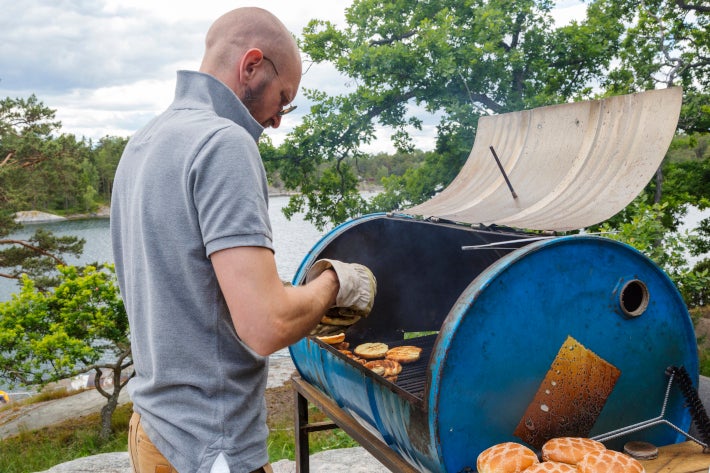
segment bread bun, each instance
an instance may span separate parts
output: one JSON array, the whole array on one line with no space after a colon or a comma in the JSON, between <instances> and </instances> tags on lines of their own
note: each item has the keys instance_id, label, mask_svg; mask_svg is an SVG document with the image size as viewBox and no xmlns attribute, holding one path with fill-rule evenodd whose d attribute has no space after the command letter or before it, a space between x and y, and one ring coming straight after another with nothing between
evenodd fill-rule
<instances>
[{"instance_id":1,"label":"bread bun","mask_svg":"<svg viewBox=\"0 0 710 473\"><path fill-rule=\"evenodd\" d=\"M542 457L543 461L549 460L576 465L588 453L606 450L606 447L600 442L588 438L576 437L559 437L548 440L542 447Z\"/></svg>"},{"instance_id":2,"label":"bread bun","mask_svg":"<svg viewBox=\"0 0 710 473\"><path fill-rule=\"evenodd\" d=\"M645 469L640 462L625 454L611 450L607 450L599 452L592 452L585 455L577 465L578 473L645 473Z\"/></svg>"},{"instance_id":3,"label":"bread bun","mask_svg":"<svg viewBox=\"0 0 710 473\"><path fill-rule=\"evenodd\" d=\"M367 359L374 359L383 358L388 350L388 346L386 344L377 342L378 343L364 343L359 345L353 350L354 354L360 357Z\"/></svg>"},{"instance_id":4,"label":"bread bun","mask_svg":"<svg viewBox=\"0 0 710 473\"><path fill-rule=\"evenodd\" d=\"M529 467L522 472L525 473L577 473L577 467L566 463L551 461L545 461Z\"/></svg>"},{"instance_id":5,"label":"bread bun","mask_svg":"<svg viewBox=\"0 0 710 473\"><path fill-rule=\"evenodd\" d=\"M402 368L401 364L393 360L385 359L377 359L365 363L365 367L372 370L385 377L398 375L401 372ZM381 368L384 371L379 372Z\"/></svg>"},{"instance_id":6,"label":"bread bun","mask_svg":"<svg viewBox=\"0 0 710 473\"><path fill-rule=\"evenodd\" d=\"M403 346L395 347L387 351L384 358L390 359L396 361L400 363L409 363L417 361L420 357L421 351L422 353L422 348L414 346Z\"/></svg>"},{"instance_id":7,"label":"bread bun","mask_svg":"<svg viewBox=\"0 0 710 473\"><path fill-rule=\"evenodd\" d=\"M521 473L523 470L539 463L538 457L531 449L515 442L506 442L491 446L479 454L476 465L478 473Z\"/></svg>"},{"instance_id":8,"label":"bread bun","mask_svg":"<svg viewBox=\"0 0 710 473\"><path fill-rule=\"evenodd\" d=\"M318 336L317 338L323 342L327 344L333 345L338 344L343 342L345 338L345 333L343 332L338 333L338 334Z\"/></svg>"}]
</instances>

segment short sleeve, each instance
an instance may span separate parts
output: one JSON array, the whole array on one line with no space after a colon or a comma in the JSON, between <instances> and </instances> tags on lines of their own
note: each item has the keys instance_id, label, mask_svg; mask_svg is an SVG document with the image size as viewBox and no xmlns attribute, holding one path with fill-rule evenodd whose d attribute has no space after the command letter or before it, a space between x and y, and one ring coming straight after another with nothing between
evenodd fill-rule
<instances>
[{"instance_id":1,"label":"short sleeve","mask_svg":"<svg viewBox=\"0 0 710 473\"><path fill-rule=\"evenodd\" d=\"M272 233L268 212L268 188L265 170L256 144L252 137L236 124L219 130L209 139L198 153L189 171L188 185L198 217L199 224L207 256L222 249L241 246L261 246L273 250Z\"/></svg>"}]
</instances>

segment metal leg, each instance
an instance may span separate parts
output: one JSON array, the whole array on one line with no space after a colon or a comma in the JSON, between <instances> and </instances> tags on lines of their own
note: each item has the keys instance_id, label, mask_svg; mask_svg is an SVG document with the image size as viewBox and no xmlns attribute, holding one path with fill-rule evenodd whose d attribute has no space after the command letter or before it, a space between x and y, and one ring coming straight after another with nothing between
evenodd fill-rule
<instances>
[{"instance_id":1,"label":"metal leg","mask_svg":"<svg viewBox=\"0 0 710 473\"><path fill-rule=\"evenodd\" d=\"M392 472L403 473L420 473L416 469L389 447L386 443L362 426L352 417L344 411L331 399L307 382L298 377L293 377L291 381L296 393L296 447L297 473L308 473L309 462L308 453L308 433L313 432L340 428L363 447ZM308 405L309 401L332 421L308 423Z\"/></svg>"},{"instance_id":2,"label":"metal leg","mask_svg":"<svg viewBox=\"0 0 710 473\"><path fill-rule=\"evenodd\" d=\"M309 433L307 428L308 422L308 402L306 398L302 396L298 390L294 390L295 394L295 447L296 473L309 473Z\"/></svg>"}]
</instances>

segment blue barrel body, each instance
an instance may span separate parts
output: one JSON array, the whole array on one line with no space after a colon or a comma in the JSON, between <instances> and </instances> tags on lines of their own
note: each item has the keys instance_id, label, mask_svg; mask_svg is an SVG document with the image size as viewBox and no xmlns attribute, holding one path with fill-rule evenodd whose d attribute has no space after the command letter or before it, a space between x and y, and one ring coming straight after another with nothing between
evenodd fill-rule
<instances>
[{"instance_id":1,"label":"blue barrel body","mask_svg":"<svg viewBox=\"0 0 710 473\"><path fill-rule=\"evenodd\" d=\"M333 350L308 337L289 348L301 377L312 383L362 423L378 434L397 452L422 471L459 472L468 467L474 470L477 454L494 443L522 440L513 434L566 339L570 336L621 372L589 434L590 437L660 416L668 381L666 367L684 365L698 387L697 349L693 327L684 303L672 282L653 262L629 246L605 238L590 236L566 236L530 242L531 235L428 222L377 214L347 222L326 235L305 258L293 282L301 283L309 266L320 257L366 264L378 279L378 294L372 314L349 329L345 336L353 344L374 341L401 341L406 332L436 331L424 374L425 386L420 396L406 395ZM683 441L685 437L667 426L660 425L608 442L607 447L619 449L628 440L645 440L660 446ZM691 420L680 391L672 388L664 418L687 432ZM464 251L461 246L513 242L471 251Z\"/></svg>"}]
</instances>

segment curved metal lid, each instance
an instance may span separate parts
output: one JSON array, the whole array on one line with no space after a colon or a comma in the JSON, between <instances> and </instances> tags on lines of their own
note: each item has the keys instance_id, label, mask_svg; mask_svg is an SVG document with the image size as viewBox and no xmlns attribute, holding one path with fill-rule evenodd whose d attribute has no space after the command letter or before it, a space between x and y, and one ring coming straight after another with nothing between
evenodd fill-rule
<instances>
[{"instance_id":1,"label":"curved metal lid","mask_svg":"<svg viewBox=\"0 0 710 473\"><path fill-rule=\"evenodd\" d=\"M409 215L434 216L460 222L503 225L522 229L563 231L579 229L602 222L622 210L642 191L661 163L676 129L682 98L682 88L675 87L591 101L563 104L480 118L472 152L458 175L447 188L429 200L402 212Z\"/></svg>"}]
</instances>

